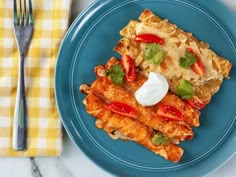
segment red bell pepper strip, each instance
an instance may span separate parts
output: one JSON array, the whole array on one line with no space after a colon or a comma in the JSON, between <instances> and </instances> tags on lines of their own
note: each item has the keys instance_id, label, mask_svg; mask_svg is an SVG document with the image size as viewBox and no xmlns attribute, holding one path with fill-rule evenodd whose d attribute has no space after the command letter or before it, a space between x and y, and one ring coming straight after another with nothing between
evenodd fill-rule
<instances>
[{"instance_id":1,"label":"red bell pepper strip","mask_svg":"<svg viewBox=\"0 0 236 177\"><path fill-rule=\"evenodd\" d=\"M122 56L121 60L121 64L125 73L125 77L128 82L133 82L136 78L135 64L134 61L129 55L126 54Z\"/></svg>"},{"instance_id":2,"label":"red bell pepper strip","mask_svg":"<svg viewBox=\"0 0 236 177\"><path fill-rule=\"evenodd\" d=\"M189 48L186 49L190 52L190 53L194 55L197 60L192 66L191 64L191 67L196 74L201 75L205 73L205 68L199 56L195 53L194 53L193 49Z\"/></svg>"},{"instance_id":3,"label":"red bell pepper strip","mask_svg":"<svg viewBox=\"0 0 236 177\"><path fill-rule=\"evenodd\" d=\"M159 116L166 119L170 120L183 121L184 117L182 113L182 112L179 111L179 110L172 106L168 105L160 105L162 106L158 107L157 114Z\"/></svg>"},{"instance_id":4,"label":"red bell pepper strip","mask_svg":"<svg viewBox=\"0 0 236 177\"><path fill-rule=\"evenodd\" d=\"M191 99L187 99L186 101L194 108L198 109L199 110L203 109L206 105L206 104L202 101L196 96L195 96Z\"/></svg>"},{"instance_id":5,"label":"red bell pepper strip","mask_svg":"<svg viewBox=\"0 0 236 177\"><path fill-rule=\"evenodd\" d=\"M125 116L134 118L138 115L137 114L136 110L132 107L126 104L118 102L112 102L106 105L106 109L112 112Z\"/></svg>"},{"instance_id":6,"label":"red bell pepper strip","mask_svg":"<svg viewBox=\"0 0 236 177\"><path fill-rule=\"evenodd\" d=\"M135 36L134 40L137 42L153 43L158 43L162 45L165 43L164 40L165 39L161 39L163 38L156 36L158 35L148 34L139 34Z\"/></svg>"}]
</instances>

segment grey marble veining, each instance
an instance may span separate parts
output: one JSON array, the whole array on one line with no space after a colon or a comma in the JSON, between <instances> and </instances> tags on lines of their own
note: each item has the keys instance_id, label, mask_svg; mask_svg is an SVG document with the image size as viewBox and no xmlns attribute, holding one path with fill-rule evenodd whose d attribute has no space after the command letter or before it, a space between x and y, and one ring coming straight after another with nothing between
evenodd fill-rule
<instances>
[{"instance_id":1,"label":"grey marble veining","mask_svg":"<svg viewBox=\"0 0 236 177\"><path fill-rule=\"evenodd\" d=\"M73 177L73 176L67 168L65 167L63 159L59 158L56 158L39 157L35 158L32 158L31 161L31 169L33 176L34 177L48 177L52 176L61 177Z\"/></svg>"},{"instance_id":2,"label":"grey marble veining","mask_svg":"<svg viewBox=\"0 0 236 177\"><path fill-rule=\"evenodd\" d=\"M31 162L31 170L33 177L42 177L42 175L38 167L38 165L37 165L34 157L31 157L29 158Z\"/></svg>"},{"instance_id":3,"label":"grey marble veining","mask_svg":"<svg viewBox=\"0 0 236 177\"><path fill-rule=\"evenodd\" d=\"M52 157L34 157L36 158L30 157L32 158L26 158L30 160L30 168L32 176L33 177L55 177L53 176L60 177L71 177L75 176L69 171L71 170L67 168L64 163L64 159L60 157L56 158Z\"/></svg>"}]
</instances>

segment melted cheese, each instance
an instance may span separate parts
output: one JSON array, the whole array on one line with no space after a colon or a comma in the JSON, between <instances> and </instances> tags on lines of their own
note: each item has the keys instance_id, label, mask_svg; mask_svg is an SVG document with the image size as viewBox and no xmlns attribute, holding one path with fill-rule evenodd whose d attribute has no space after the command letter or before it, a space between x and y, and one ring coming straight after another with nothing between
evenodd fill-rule
<instances>
[{"instance_id":1,"label":"melted cheese","mask_svg":"<svg viewBox=\"0 0 236 177\"><path fill-rule=\"evenodd\" d=\"M175 33L174 27L170 30L160 29L140 23L136 23L136 34L142 34L146 33L153 34L165 39L165 43L162 47L165 53L165 58L163 61L168 68L163 72L161 65L157 66L150 66L150 68L155 68L155 70L150 69L150 71L154 71L159 72L169 79L178 78L184 79L188 80L197 85L203 85L206 81L220 77L217 72L214 68L212 62L209 58L213 58L212 53L209 49L205 48L205 49L201 48L199 49L198 45L193 41L188 45L186 44L187 36L180 33L178 36L172 37L172 34ZM179 65L179 59L184 56L187 47L192 48L195 53L200 57L203 64L205 68L205 73L201 76L197 74L190 68L184 68ZM145 44L140 45L143 51L145 48ZM150 63L144 62L145 65L155 65ZM178 42L178 47L177 45Z\"/></svg>"}]
</instances>

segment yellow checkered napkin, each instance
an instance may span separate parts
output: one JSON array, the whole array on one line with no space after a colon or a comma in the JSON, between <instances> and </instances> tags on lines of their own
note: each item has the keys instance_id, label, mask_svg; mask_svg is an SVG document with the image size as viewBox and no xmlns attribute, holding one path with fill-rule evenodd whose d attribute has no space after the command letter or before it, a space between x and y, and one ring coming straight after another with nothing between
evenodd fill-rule
<instances>
[{"instance_id":1,"label":"yellow checkered napkin","mask_svg":"<svg viewBox=\"0 0 236 177\"><path fill-rule=\"evenodd\" d=\"M62 39L68 27L71 0L33 0L34 18L35 23L34 27L34 31L29 49L25 56L25 76L26 96L28 116L28 150L23 152L17 152L12 150L13 122L13 118L16 92L18 67L18 55L19 55L13 31L13 0L0 0L0 156L59 156L62 150L62 128L56 106L54 91L54 67L59 47Z\"/></svg>"}]
</instances>

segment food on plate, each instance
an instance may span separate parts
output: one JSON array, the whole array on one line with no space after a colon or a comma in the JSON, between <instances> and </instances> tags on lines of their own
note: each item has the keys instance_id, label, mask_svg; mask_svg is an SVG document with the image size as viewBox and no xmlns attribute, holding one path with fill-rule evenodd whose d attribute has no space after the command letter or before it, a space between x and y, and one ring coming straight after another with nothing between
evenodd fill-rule
<instances>
[{"instance_id":1,"label":"food on plate","mask_svg":"<svg viewBox=\"0 0 236 177\"><path fill-rule=\"evenodd\" d=\"M187 103L172 93L168 92L160 102L155 104L152 106L142 106L135 98L135 92L149 79L135 68L135 80L131 81L127 79L125 71L121 72L119 68L121 65L122 68L122 62L114 57L111 57L105 65L99 65L94 68L94 71L97 76L96 80L91 85L83 84L80 87L80 92L88 94L84 100L85 107L88 113L96 118L96 127L105 130L113 139L123 139L127 141L134 141L144 146L159 155L173 162L178 162L181 158L183 153L183 149L176 145L181 141L189 140L193 138L194 134L191 127L195 126L195 127L199 126L199 111L193 108Z\"/></svg>"},{"instance_id":2,"label":"food on plate","mask_svg":"<svg viewBox=\"0 0 236 177\"><path fill-rule=\"evenodd\" d=\"M119 32L123 37L113 49L121 54L121 61L112 56L105 64L99 65L94 68L96 78L90 85L86 84L79 85L81 93L87 94L83 102L88 113L96 118L95 125L97 128L102 129L113 139L121 139L127 141L133 141L145 147L164 158L173 162L178 162L181 158L184 151L178 144L182 141L192 140L194 136L193 127L200 127L200 110L204 108L210 101L212 96L218 91L224 78L229 78L229 74L232 64L227 60L219 56L209 49L209 45L197 39L190 33L185 32L167 20L163 20L153 14L150 10L146 9L140 16L139 21L131 20L128 25Z\"/></svg>"},{"instance_id":3,"label":"food on plate","mask_svg":"<svg viewBox=\"0 0 236 177\"><path fill-rule=\"evenodd\" d=\"M184 117L184 122L190 126L194 127L198 127L200 124L199 118L200 114L201 113L197 110L192 108L191 106L174 94L170 92L168 92L165 96L156 106L157 108L158 106L167 104L177 108L179 110L183 113ZM128 81L124 79L124 81L123 86L128 89L128 90L134 94L143 84L147 79L147 77L140 72L138 72L137 71L136 76L137 74L135 82L128 82ZM105 71L112 67L113 65L118 64L119 64L120 61L114 57L110 58L105 66L100 65L96 67L95 68L96 71L95 71L98 76L103 76L105 75Z\"/></svg>"},{"instance_id":4,"label":"food on plate","mask_svg":"<svg viewBox=\"0 0 236 177\"><path fill-rule=\"evenodd\" d=\"M99 77L92 83L91 88L90 88L92 92L101 97L104 98L105 101L109 103L111 102L115 102L122 103L129 106L136 110L136 116L131 117L135 119L150 127L163 133L169 137L177 140L182 141L190 139L192 139L193 135L193 133L189 126L183 123L185 122L181 120L182 124L176 121L171 121L167 119L165 119L161 117L156 114L157 111L154 106L145 107L139 104L132 93L131 93L126 89L116 84L111 81L106 77Z\"/></svg>"},{"instance_id":5,"label":"food on plate","mask_svg":"<svg viewBox=\"0 0 236 177\"><path fill-rule=\"evenodd\" d=\"M213 52L207 43L200 41L194 37L191 33L185 32L170 22L166 19L162 19L151 12L150 10L146 9L141 14L138 19L141 21L131 20L120 32L121 36L123 37L113 49L122 55L128 55L134 59L136 67L139 67L142 72L148 75L149 72L158 72L164 75L168 81L171 91L184 99L188 100L193 103L196 101L199 102L201 109L206 104L210 102L211 97L218 91L224 78L229 78L229 74L232 64L227 60Z\"/></svg>"},{"instance_id":6,"label":"food on plate","mask_svg":"<svg viewBox=\"0 0 236 177\"><path fill-rule=\"evenodd\" d=\"M170 92L168 92L160 102L156 105L153 106L157 107L161 105L165 105L167 104L171 106L175 107L183 113L184 117L184 122L190 126L194 127L198 127L200 124L199 118L200 114L200 112L196 109L193 108L183 100L174 94ZM123 87L125 88L134 94L145 82L147 79L147 77L143 74L140 72L136 72L136 78L135 82L128 82L125 78L123 82ZM113 56L112 58L110 58L105 66L100 65L95 67L95 71L96 75L101 76L105 76L106 70L109 70L113 65L118 64L121 62Z\"/></svg>"},{"instance_id":7,"label":"food on plate","mask_svg":"<svg viewBox=\"0 0 236 177\"><path fill-rule=\"evenodd\" d=\"M96 127L105 130L113 139L122 138L130 141L134 141L141 145L142 145L149 149L155 153L158 154L168 160L175 162L179 161L183 153L183 149L167 140L166 142L160 140L161 137L153 129L149 127L144 125L137 120L131 118L127 116L120 115L112 112L106 109L106 104L104 100L97 96L91 91L85 99L84 102L87 112L96 118L97 118L96 123ZM156 146L152 141L154 136L157 140L159 136L159 141Z\"/></svg>"}]
</instances>

